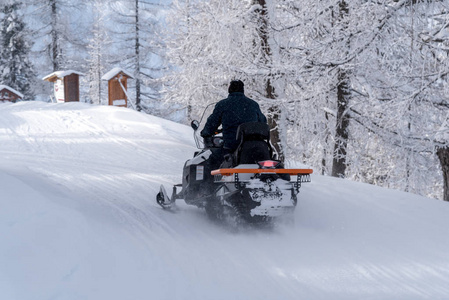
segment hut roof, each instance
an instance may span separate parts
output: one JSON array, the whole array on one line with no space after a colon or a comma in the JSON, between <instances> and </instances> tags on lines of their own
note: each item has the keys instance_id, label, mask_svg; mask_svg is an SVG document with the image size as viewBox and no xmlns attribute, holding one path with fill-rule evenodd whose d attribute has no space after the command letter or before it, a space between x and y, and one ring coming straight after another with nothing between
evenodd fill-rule
<instances>
[{"instance_id":1,"label":"hut roof","mask_svg":"<svg viewBox=\"0 0 449 300\"><path fill-rule=\"evenodd\" d=\"M6 89L15 94L21 98L25 97L24 96L23 94L12 88L8 86L4 85L0 85L0 91L4 89Z\"/></svg>"},{"instance_id":2,"label":"hut roof","mask_svg":"<svg viewBox=\"0 0 449 300\"><path fill-rule=\"evenodd\" d=\"M121 73L122 73L128 77L132 79L133 79L133 76L128 72L118 67L116 67L114 68L102 76L102 80L104 80L108 81L118 74Z\"/></svg>"},{"instance_id":3,"label":"hut roof","mask_svg":"<svg viewBox=\"0 0 449 300\"><path fill-rule=\"evenodd\" d=\"M52 82L56 80L58 78L62 78L69 75L73 74L77 74L78 75L83 76L84 74L80 72L72 70L68 70L64 71L57 71L50 74L42 78L44 80L46 80Z\"/></svg>"}]
</instances>

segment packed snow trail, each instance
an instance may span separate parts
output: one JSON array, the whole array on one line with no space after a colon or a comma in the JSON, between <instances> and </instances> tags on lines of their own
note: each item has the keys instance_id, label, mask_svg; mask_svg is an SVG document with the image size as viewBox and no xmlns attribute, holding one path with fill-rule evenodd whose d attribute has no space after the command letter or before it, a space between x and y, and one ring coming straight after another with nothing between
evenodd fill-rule
<instances>
[{"instance_id":1,"label":"packed snow trail","mask_svg":"<svg viewBox=\"0 0 449 300\"><path fill-rule=\"evenodd\" d=\"M204 211L181 203L176 213L167 213L156 204L155 197L161 183L167 187L180 182L183 163L195 152L192 132L189 127L123 108L96 106L78 103L49 104L39 102L0 103L0 299L273 299L449 299L449 203L345 180L312 175L312 183L303 185L295 214L296 222L290 227L281 225L270 231L252 230L234 234L208 220Z\"/></svg>"}]
</instances>

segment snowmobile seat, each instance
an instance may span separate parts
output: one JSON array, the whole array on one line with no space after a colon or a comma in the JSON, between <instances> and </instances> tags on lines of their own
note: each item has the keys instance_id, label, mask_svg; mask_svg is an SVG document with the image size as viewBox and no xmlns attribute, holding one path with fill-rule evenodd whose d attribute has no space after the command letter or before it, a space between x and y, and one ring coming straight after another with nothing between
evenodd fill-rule
<instances>
[{"instance_id":1,"label":"snowmobile seat","mask_svg":"<svg viewBox=\"0 0 449 300\"><path fill-rule=\"evenodd\" d=\"M252 122L246 123L240 125L237 130L237 138L240 142L238 147L235 153L235 164L253 164L259 161L268 160L272 158L272 154L273 152L269 142L270 134L269 126L265 123L257 122Z\"/></svg>"},{"instance_id":2,"label":"snowmobile seat","mask_svg":"<svg viewBox=\"0 0 449 300\"><path fill-rule=\"evenodd\" d=\"M271 158L269 149L264 141L245 141L239 151L237 157L237 164L254 164L259 161L270 160Z\"/></svg>"},{"instance_id":3,"label":"snowmobile seat","mask_svg":"<svg viewBox=\"0 0 449 300\"><path fill-rule=\"evenodd\" d=\"M237 132L236 139L240 141L247 140L256 140L269 141L270 137L270 130L268 124L259 122L247 122L249 123L244 123L240 125L237 129Z\"/></svg>"}]
</instances>

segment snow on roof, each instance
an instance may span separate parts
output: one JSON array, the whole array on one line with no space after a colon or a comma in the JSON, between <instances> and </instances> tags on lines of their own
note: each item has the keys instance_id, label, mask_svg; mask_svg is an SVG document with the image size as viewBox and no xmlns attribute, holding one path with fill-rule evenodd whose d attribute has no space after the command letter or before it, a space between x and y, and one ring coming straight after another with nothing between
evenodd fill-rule
<instances>
[{"instance_id":1,"label":"snow on roof","mask_svg":"<svg viewBox=\"0 0 449 300\"><path fill-rule=\"evenodd\" d=\"M71 70L68 70L64 71L57 71L50 74L42 78L42 80L45 80L52 81L50 80L56 77L58 78L62 78L64 77L72 74L76 74L81 76L85 75L82 73L77 71Z\"/></svg>"},{"instance_id":2,"label":"snow on roof","mask_svg":"<svg viewBox=\"0 0 449 300\"><path fill-rule=\"evenodd\" d=\"M107 81L111 79L115 76L121 72L125 75L131 78L133 78L133 76L128 72L118 67L116 67L114 68L102 76L102 80L106 80Z\"/></svg>"},{"instance_id":3,"label":"snow on roof","mask_svg":"<svg viewBox=\"0 0 449 300\"><path fill-rule=\"evenodd\" d=\"M4 89L6 89L15 94L21 98L25 97L24 96L23 94L8 86L4 85L0 85L0 91Z\"/></svg>"}]
</instances>

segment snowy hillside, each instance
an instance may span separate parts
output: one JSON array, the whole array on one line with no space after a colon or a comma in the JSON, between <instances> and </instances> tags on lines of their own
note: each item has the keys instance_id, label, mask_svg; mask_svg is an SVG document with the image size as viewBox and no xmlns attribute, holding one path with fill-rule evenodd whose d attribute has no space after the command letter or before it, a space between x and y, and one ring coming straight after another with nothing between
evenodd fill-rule
<instances>
[{"instance_id":1,"label":"snowy hillside","mask_svg":"<svg viewBox=\"0 0 449 300\"><path fill-rule=\"evenodd\" d=\"M281 225L270 231L252 230L234 234L208 220L204 211L182 204L176 214L164 211L155 203L155 195L161 183L169 186L180 181L183 163L195 151L191 128L127 109L74 103L50 104L39 102L21 103L0 103L0 299L59 299L63 300L82 299L102 300L129 299L346 299L449 299L449 204L405 193L338 179L313 175L311 183L303 185L296 214L296 223L291 227Z\"/></svg>"}]
</instances>

